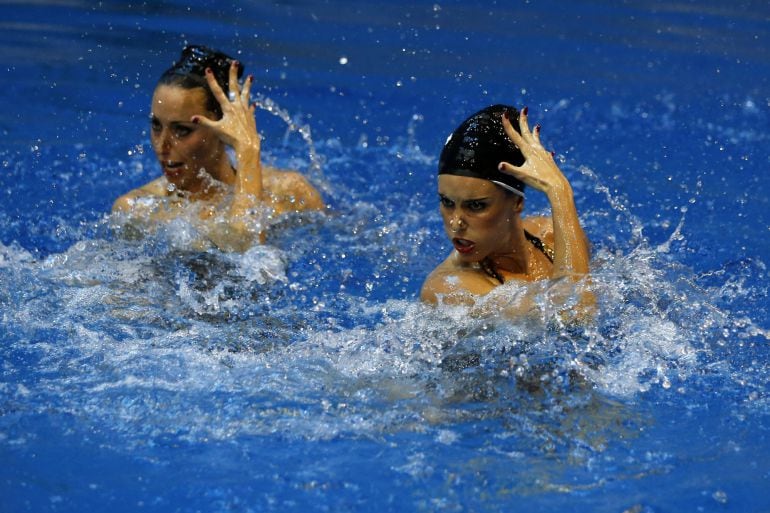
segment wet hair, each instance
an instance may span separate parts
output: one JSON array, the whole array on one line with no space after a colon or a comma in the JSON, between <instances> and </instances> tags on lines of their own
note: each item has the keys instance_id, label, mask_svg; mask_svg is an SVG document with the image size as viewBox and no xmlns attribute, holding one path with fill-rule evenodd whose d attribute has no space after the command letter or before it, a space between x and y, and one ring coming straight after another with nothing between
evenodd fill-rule
<instances>
[{"instance_id":1,"label":"wet hair","mask_svg":"<svg viewBox=\"0 0 770 513\"><path fill-rule=\"evenodd\" d=\"M229 90L229 69L234 59L223 53L201 45L188 45L182 50L179 60L163 73L158 81L158 85L178 86L186 89L203 88L206 94L206 107L209 111L214 112L220 119L223 114L220 106L209 87L205 77L205 72L207 68L211 69L218 83L226 94ZM242 64L238 62L238 79L243 75L244 69Z\"/></svg>"},{"instance_id":2,"label":"wet hair","mask_svg":"<svg viewBox=\"0 0 770 513\"><path fill-rule=\"evenodd\" d=\"M493 182L507 190L522 197L524 196L524 183L510 175L502 172L498 168L499 163L504 161L516 166L522 165L525 161L523 154L513 143L504 131L501 116L506 112L515 130L519 132L519 113L516 108L500 104L487 107L467 118L449 137L444 146L439 159L438 174L445 174L485 179Z\"/></svg>"}]
</instances>

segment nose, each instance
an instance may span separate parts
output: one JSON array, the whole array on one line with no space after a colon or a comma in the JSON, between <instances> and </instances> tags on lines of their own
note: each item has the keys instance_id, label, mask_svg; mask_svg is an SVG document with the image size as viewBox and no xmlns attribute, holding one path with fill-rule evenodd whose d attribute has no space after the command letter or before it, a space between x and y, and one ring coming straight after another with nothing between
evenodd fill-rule
<instances>
[{"instance_id":1,"label":"nose","mask_svg":"<svg viewBox=\"0 0 770 513\"><path fill-rule=\"evenodd\" d=\"M172 138L170 133L168 129L163 129L159 137L160 147L164 152L171 148L172 144Z\"/></svg>"},{"instance_id":2,"label":"nose","mask_svg":"<svg viewBox=\"0 0 770 513\"><path fill-rule=\"evenodd\" d=\"M467 227L467 224L461 215L455 214L450 217L449 221L449 225L450 229L453 233L457 233L463 230Z\"/></svg>"},{"instance_id":3,"label":"nose","mask_svg":"<svg viewBox=\"0 0 770 513\"><path fill-rule=\"evenodd\" d=\"M155 148L157 153L163 155L167 154L173 145L172 140L172 135L168 129L164 128L159 132L155 132L152 137Z\"/></svg>"}]
</instances>

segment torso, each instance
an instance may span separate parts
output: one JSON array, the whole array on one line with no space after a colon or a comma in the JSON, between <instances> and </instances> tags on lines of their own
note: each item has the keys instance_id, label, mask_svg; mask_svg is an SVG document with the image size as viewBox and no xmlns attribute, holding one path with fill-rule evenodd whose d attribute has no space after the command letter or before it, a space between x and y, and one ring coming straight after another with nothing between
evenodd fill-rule
<instances>
[{"instance_id":1,"label":"torso","mask_svg":"<svg viewBox=\"0 0 770 513\"><path fill-rule=\"evenodd\" d=\"M139 218L152 224L170 221L180 216L193 214L201 220L209 219L224 211L228 197L231 193L231 188L223 185L221 190L205 200L191 201L173 190L165 177L161 176L149 183L128 193L116 201L116 209L129 212L132 218ZM277 215L292 211L322 208L322 202L317 193L301 174L291 171L281 171L265 167L263 171L264 196L262 205Z\"/></svg>"},{"instance_id":2,"label":"torso","mask_svg":"<svg viewBox=\"0 0 770 513\"><path fill-rule=\"evenodd\" d=\"M478 264L470 265L459 263L456 258L456 251L452 252L429 276L423 287L423 296L428 291L447 293L451 289L456 292L466 291L475 294L485 294L501 284L500 280ZM527 254L527 271L520 273L514 273L499 269L494 269L505 282L514 281L531 282L550 278L553 270L553 264L546 254L528 240L525 247ZM544 217L530 217L521 221L524 229L542 241L545 246L553 248L553 231L550 218Z\"/></svg>"}]
</instances>

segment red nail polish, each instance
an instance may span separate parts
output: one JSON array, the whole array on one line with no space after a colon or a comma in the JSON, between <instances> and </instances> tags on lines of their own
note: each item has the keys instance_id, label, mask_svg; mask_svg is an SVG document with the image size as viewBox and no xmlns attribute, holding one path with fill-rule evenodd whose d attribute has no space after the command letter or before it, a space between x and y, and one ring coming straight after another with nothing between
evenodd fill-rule
<instances>
[{"instance_id":1,"label":"red nail polish","mask_svg":"<svg viewBox=\"0 0 770 513\"><path fill-rule=\"evenodd\" d=\"M200 122L200 119L196 116L195 115L192 119L192 123L197 124L201 123Z\"/></svg>"},{"instance_id":2,"label":"red nail polish","mask_svg":"<svg viewBox=\"0 0 770 513\"><path fill-rule=\"evenodd\" d=\"M209 68L207 67L205 71L207 75L208 74L211 74L212 72L211 68Z\"/></svg>"},{"instance_id":3,"label":"red nail polish","mask_svg":"<svg viewBox=\"0 0 770 513\"><path fill-rule=\"evenodd\" d=\"M539 124L538 123L535 127L535 131L539 133L541 129L541 125Z\"/></svg>"},{"instance_id":4,"label":"red nail polish","mask_svg":"<svg viewBox=\"0 0 770 513\"><path fill-rule=\"evenodd\" d=\"M248 77L248 80L251 82L253 82L254 78L253 75L250 74Z\"/></svg>"},{"instance_id":5,"label":"red nail polish","mask_svg":"<svg viewBox=\"0 0 770 513\"><path fill-rule=\"evenodd\" d=\"M526 105L522 110L522 113L525 117L528 113L528 108Z\"/></svg>"}]
</instances>

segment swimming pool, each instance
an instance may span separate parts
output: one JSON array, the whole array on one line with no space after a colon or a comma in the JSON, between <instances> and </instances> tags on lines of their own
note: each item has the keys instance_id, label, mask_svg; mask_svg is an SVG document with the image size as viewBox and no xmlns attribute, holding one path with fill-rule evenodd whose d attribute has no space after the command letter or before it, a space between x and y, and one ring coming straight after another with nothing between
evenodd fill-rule
<instances>
[{"instance_id":1,"label":"swimming pool","mask_svg":"<svg viewBox=\"0 0 770 513\"><path fill-rule=\"evenodd\" d=\"M767 261L770 217L766 195L770 106L770 10L764 3L551 1L512 6L499 2L342 2L218 3L25 2L0 5L4 66L0 187L0 502L2 511L554 511L637 512L770 511ZM448 132L478 107L497 102L528 106L573 183L584 226L594 245L593 278L602 310L594 326L569 330L548 315L548 290L541 293L544 317L516 326L494 317L467 320L455 309L430 310L416 299L423 278L448 251L436 207L434 172L437 154ZM257 113L268 159L310 172L332 206L327 216L290 219L266 245L239 256L190 249L190 227L182 223L145 240L115 238L107 213L115 196L158 174L147 136L147 103L156 78L189 40L238 53L261 87L255 92L266 109ZM532 195L527 210L539 212L546 204Z\"/></svg>"}]
</instances>

